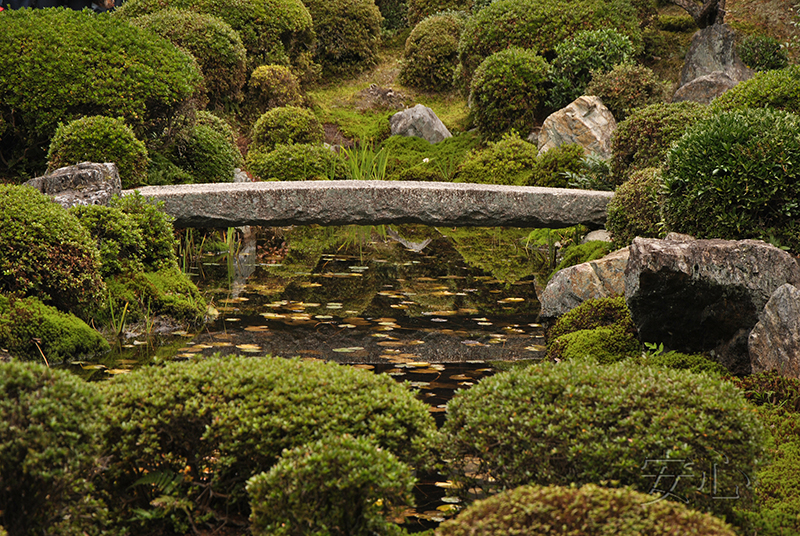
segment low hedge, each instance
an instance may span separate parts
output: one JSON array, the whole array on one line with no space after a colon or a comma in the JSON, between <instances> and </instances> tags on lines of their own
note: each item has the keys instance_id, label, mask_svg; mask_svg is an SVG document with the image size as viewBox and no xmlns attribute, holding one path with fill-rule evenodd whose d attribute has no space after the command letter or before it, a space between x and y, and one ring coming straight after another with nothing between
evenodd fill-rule
<instances>
[{"instance_id":1,"label":"low hedge","mask_svg":"<svg viewBox=\"0 0 800 536\"><path fill-rule=\"evenodd\" d=\"M284 144L277 145L273 151L261 151L257 149L249 151L246 164L247 168L254 177L263 180L273 180L286 181L335 178L341 180L346 178L345 160L330 148L319 144L307 144L300 143L288 145Z\"/></svg>"}]
</instances>

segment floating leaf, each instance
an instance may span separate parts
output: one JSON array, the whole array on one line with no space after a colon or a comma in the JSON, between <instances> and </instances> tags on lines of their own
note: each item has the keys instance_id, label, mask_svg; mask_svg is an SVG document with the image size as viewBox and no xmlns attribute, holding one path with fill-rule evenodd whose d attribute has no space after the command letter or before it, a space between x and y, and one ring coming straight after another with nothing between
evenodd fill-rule
<instances>
[{"instance_id":1,"label":"floating leaf","mask_svg":"<svg viewBox=\"0 0 800 536\"><path fill-rule=\"evenodd\" d=\"M242 319L234 317L228 317L230 318L226 318L225 321L230 322L238 322Z\"/></svg>"},{"instance_id":2,"label":"floating leaf","mask_svg":"<svg viewBox=\"0 0 800 536\"><path fill-rule=\"evenodd\" d=\"M389 347L403 346L405 343L401 341L393 340L391 341L381 341L377 343L378 346Z\"/></svg>"},{"instance_id":3,"label":"floating leaf","mask_svg":"<svg viewBox=\"0 0 800 536\"><path fill-rule=\"evenodd\" d=\"M540 345L532 345L525 348L527 350L537 352L543 352L547 350L546 346Z\"/></svg>"},{"instance_id":4,"label":"floating leaf","mask_svg":"<svg viewBox=\"0 0 800 536\"><path fill-rule=\"evenodd\" d=\"M132 369L107 369L105 373L115 375L130 373Z\"/></svg>"},{"instance_id":5,"label":"floating leaf","mask_svg":"<svg viewBox=\"0 0 800 536\"><path fill-rule=\"evenodd\" d=\"M510 303L515 303L524 302L525 300L524 298L516 297L508 297L497 301L501 304Z\"/></svg>"},{"instance_id":6,"label":"floating leaf","mask_svg":"<svg viewBox=\"0 0 800 536\"><path fill-rule=\"evenodd\" d=\"M269 331L270 328L267 326L248 326L244 328L245 331L254 332L260 332Z\"/></svg>"},{"instance_id":7,"label":"floating leaf","mask_svg":"<svg viewBox=\"0 0 800 536\"><path fill-rule=\"evenodd\" d=\"M368 364L357 364L355 365L351 365L353 369L354 368L367 370L371 370L375 368L374 365Z\"/></svg>"},{"instance_id":8,"label":"floating leaf","mask_svg":"<svg viewBox=\"0 0 800 536\"><path fill-rule=\"evenodd\" d=\"M310 288L321 287L322 285L321 283L313 282L305 282L300 284L301 289L302 288Z\"/></svg>"},{"instance_id":9,"label":"floating leaf","mask_svg":"<svg viewBox=\"0 0 800 536\"><path fill-rule=\"evenodd\" d=\"M259 345L251 344L239 344L235 346L237 348L244 351L252 350L259 351L262 349Z\"/></svg>"},{"instance_id":10,"label":"floating leaf","mask_svg":"<svg viewBox=\"0 0 800 536\"><path fill-rule=\"evenodd\" d=\"M343 323L345 324L339 324L338 327L341 328L346 328L350 329L357 328L357 326L353 324L347 323Z\"/></svg>"},{"instance_id":11,"label":"floating leaf","mask_svg":"<svg viewBox=\"0 0 800 536\"><path fill-rule=\"evenodd\" d=\"M364 348L362 347L345 347L341 348L336 348L332 349L333 352L344 353L352 353L357 351L364 350Z\"/></svg>"}]
</instances>

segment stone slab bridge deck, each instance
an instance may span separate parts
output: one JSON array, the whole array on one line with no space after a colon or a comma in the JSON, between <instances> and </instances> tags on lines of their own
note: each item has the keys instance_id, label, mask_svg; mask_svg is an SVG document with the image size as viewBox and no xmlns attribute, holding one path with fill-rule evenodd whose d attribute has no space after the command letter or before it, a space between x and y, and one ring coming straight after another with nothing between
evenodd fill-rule
<instances>
[{"instance_id":1,"label":"stone slab bridge deck","mask_svg":"<svg viewBox=\"0 0 800 536\"><path fill-rule=\"evenodd\" d=\"M143 196L163 203L164 210L175 219L175 227L233 227L247 225L274 226L313 224L330 225L358 224L363 225L417 223L435 226L503 226L545 228L558 228L581 224L593 229L603 227L606 219L606 207L613 194L609 192L549 188L453 183L385 181L294 181L279 182L224 183L144 187L137 189Z\"/></svg>"}]
</instances>

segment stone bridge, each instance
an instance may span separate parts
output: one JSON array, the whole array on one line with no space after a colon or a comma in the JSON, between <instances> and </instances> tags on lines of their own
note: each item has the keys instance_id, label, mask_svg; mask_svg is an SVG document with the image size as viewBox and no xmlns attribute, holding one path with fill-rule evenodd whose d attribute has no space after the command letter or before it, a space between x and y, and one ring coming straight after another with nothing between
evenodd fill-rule
<instances>
[{"instance_id":1,"label":"stone bridge","mask_svg":"<svg viewBox=\"0 0 800 536\"><path fill-rule=\"evenodd\" d=\"M606 219L606 207L613 194L609 192L532 187L451 183L386 181L298 181L288 182L225 183L142 187L137 190L144 196L164 203L164 210L175 218L175 227L231 227L247 225L275 226L312 224L331 225L355 224L364 225L415 223L437 226L506 226L544 228L558 228L581 224L591 228L602 228Z\"/></svg>"}]
</instances>

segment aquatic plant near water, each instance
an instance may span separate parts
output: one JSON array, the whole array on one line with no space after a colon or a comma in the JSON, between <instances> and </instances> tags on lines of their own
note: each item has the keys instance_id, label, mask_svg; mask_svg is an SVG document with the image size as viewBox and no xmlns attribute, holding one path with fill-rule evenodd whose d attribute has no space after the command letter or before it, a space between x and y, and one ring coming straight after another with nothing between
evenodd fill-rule
<instances>
[{"instance_id":1,"label":"aquatic plant near water","mask_svg":"<svg viewBox=\"0 0 800 536\"><path fill-rule=\"evenodd\" d=\"M384 180L386 176L386 171L388 160L388 152L383 147L376 153L372 146L364 146L357 149L353 149L341 148L346 157L345 164L346 174L350 180Z\"/></svg>"}]
</instances>

